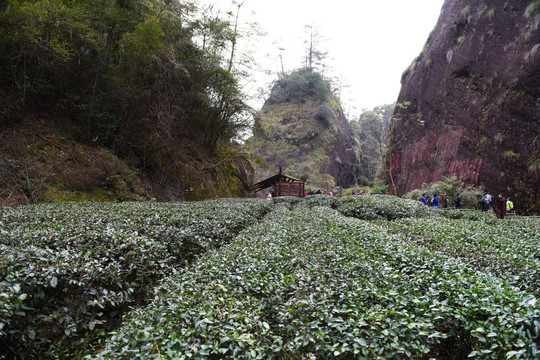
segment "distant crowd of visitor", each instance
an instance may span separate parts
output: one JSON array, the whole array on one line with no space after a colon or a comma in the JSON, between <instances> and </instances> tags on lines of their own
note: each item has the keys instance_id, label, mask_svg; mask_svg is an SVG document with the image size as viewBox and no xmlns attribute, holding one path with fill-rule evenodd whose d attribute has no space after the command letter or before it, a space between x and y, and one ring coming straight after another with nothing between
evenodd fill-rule
<instances>
[{"instance_id":1,"label":"distant crowd of visitor","mask_svg":"<svg viewBox=\"0 0 540 360\"><path fill-rule=\"evenodd\" d=\"M514 206L510 198L506 198L501 194L494 200L489 191L480 199L480 205L481 211L486 212L492 207L497 217L503 219L505 215L509 215L514 214ZM420 200L425 206L439 207L443 209L448 209L448 201L446 193L441 194L438 196L435 192L432 197L428 198L425 193L421 196ZM461 194L458 194L453 200L454 209L462 209L462 201Z\"/></svg>"},{"instance_id":2,"label":"distant crowd of visitor","mask_svg":"<svg viewBox=\"0 0 540 360\"><path fill-rule=\"evenodd\" d=\"M304 195L306 196L313 195L323 195L325 194L329 196L334 196L334 193L330 190L320 189L316 189L318 190L311 190L305 191ZM370 191L358 190L359 191L353 190L352 191L352 195L371 195ZM275 198L275 193L271 190L268 194L267 198L271 200L274 196ZM381 189L380 193L384 195L384 193Z\"/></svg>"},{"instance_id":3,"label":"distant crowd of visitor","mask_svg":"<svg viewBox=\"0 0 540 360\"><path fill-rule=\"evenodd\" d=\"M497 198L493 199L492 194L488 192L480 199L480 208L482 212L487 212L491 206L497 218L503 219L506 215L510 215L514 214L514 205L510 198L506 198L500 193ZM426 193L423 193L420 200L424 205L443 209L448 209L448 200L446 192L441 194L434 193L432 197L428 198ZM321 195L325 194L329 196L335 196L331 190L325 190L319 189L315 191L311 190L305 192L304 196L313 195ZM461 192L460 194L459 192L453 200L453 206L457 209L461 209L463 205ZM370 195L370 191L358 190L352 190L352 195ZM271 190L266 198L271 199L276 195ZM379 193L384 194L382 190Z\"/></svg>"},{"instance_id":4,"label":"distant crowd of visitor","mask_svg":"<svg viewBox=\"0 0 540 360\"><path fill-rule=\"evenodd\" d=\"M304 195L306 196L311 195L320 195L325 194L329 196L333 196L333 192L329 190L325 190L319 189L315 191L312 190L306 191Z\"/></svg>"},{"instance_id":5,"label":"distant crowd of visitor","mask_svg":"<svg viewBox=\"0 0 540 360\"><path fill-rule=\"evenodd\" d=\"M334 196L333 192L330 190L323 190L319 189L315 191L311 190L305 192L305 196L312 195L326 194L329 196ZM365 191L361 189L359 190L352 190L352 194L353 196L358 195L370 195L371 193L369 190ZM385 193L381 189L381 194Z\"/></svg>"}]
</instances>

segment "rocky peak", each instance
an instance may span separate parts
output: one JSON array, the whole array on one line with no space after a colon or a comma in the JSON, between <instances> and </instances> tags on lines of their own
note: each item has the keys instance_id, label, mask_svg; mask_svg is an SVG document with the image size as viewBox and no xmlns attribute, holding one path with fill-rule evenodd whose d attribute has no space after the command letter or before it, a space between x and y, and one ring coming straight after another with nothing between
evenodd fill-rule
<instances>
[{"instance_id":1,"label":"rocky peak","mask_svg":"<svg viewBox=\"0 0 540 360\"><path fill-rule=\"evenodd\" d=\"M309 69L301 69L277 81L269 98L261 110L254 127L254 136L248 141L248 145L254 153L259 154L260 162L256 171L261 178L273 175L279 166L283 166L284 172L304 180L307 186L330 188L337 186L349 187L355 183L359 173L361 156L360 145L353 137L349 125L338 100L332 95L326 82L319 74Z\"/></svg>"}]
</instances>

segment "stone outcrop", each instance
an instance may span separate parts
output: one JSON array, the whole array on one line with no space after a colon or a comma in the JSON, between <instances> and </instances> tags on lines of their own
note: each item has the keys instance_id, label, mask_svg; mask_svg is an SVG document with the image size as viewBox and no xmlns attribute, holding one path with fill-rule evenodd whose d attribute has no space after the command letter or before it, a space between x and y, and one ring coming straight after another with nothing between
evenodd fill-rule
<instances>
[{"instance_id":1,"label":"stone outcrop","mask_svg":"<svg viewBox=\"0 0 540 360\"><path fill-rule=\"evenodd\" d=\"M259 160L255 165L257 177L261 180L276 173L280 165L283 169L283 172L306 181L306 188L321 188L330 189L336 186L349 187L355 185L360 174L361 150L359 142L353 137L349 125L338 100L328 93L324 100L313 94L307 95L294 92L289 96L278 96L275 88L256 119L253 137L248 140L247 145ZM316 83L307 86L318 86Z\"/></svg>"},{"instance_id":2,"label":"stone outcrop","mask_svg":"<svg viewBox=\"0 0 540 360\"><path fill-rule=\"evenodd\" d=\"M494 193L502 193L515 198L524 212L538 212L540 208L539 198L540 148L540 33L538 12L532 11L531 0L524 1L446 0L439 19L422 52L403 74L402 85L389 138L389 149L385 157L385 173L388 184L395 185L396 193L400 195L429 183L455 176L466 184L475 187L483 185Z\"/></svg>"}]
</instances>

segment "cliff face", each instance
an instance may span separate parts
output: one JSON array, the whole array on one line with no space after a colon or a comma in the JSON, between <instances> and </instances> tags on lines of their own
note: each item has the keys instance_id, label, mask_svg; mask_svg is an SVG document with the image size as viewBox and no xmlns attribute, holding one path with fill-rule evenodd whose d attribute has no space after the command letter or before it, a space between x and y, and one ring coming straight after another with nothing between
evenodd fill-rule
<instances>
[{"instance_id":1,"label":"cliff face","mask_svg":"<svg viewBox=\"0 0 540 360\"><path fill-rule=\"evenodd\" d=\"M275 174L281 165L285 173L306 181L306 187L328 189L336 186L349 187L355 184L360 172L361 151L359 142L353 138L348 122L338 101L330 95L323 100L313 94L296 97L298 93L292 91L292 96L283 96L275 89L263 107L254 127L254 135L246 144L259 160L255 170L256 176L259 180Z\"/></svg>"},{"instance_id":2,"label":"cliff face","mask_svg":"<svg viewBox=\"0 0 540 360\"><path fill-rule=\"evenodd\" d=\"M538 213L540 207L539 200L540 140L540 31L538 27L538 12L532 11L531 0L522 1L446 0L439 19L422 52L403 75L400 94L389 138L389 150L385 159L386 177L389 184L394 183L398 194L402 194L428 183L454 176L471 186L485 185L487 190L497 193L501 192L516 199L522 210Z\"/></svg>"}]
</instances>

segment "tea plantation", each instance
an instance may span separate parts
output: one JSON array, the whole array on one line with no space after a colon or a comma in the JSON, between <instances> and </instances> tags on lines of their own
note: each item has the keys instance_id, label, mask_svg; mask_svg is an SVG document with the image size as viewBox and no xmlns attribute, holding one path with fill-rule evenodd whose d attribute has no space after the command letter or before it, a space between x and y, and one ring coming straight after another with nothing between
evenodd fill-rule
<instances>
[{"instance_id":1,"label":"tea plantation","mask_svg":"<svg viewBox=\"0 0 540 360\"><path fill-rule=\"evenodd\" d=\"M540 359L540 218L512 217L500 220L490 213L432 210L415 201L379 195L340 198L320 197L263 199L224 199L191 203L53 204L0 209L0 359L77 359L527 359Z\"/></svg>"}]
</instances>

